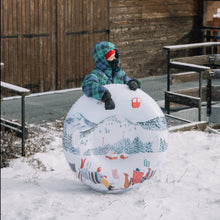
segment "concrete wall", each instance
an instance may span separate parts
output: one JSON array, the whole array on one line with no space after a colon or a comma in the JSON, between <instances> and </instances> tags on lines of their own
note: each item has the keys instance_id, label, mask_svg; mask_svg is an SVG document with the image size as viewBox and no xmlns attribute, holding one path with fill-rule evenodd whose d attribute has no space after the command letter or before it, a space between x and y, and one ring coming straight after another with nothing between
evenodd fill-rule
<instances>
[{"instance_id":1,"label":"concrete wall","mask_svg":"<svg viewBox=\"0 0 220 220\"><path fill-rule=\"evenodd\" d=\"M191 108L193 109L188 109L172 113L172 115L176 116L177 117L183 118L185 119L193 122L198 121L198 109L196 108ZM220 106L219 104L217 105L212 106L212 112L210 117L208 118L207 119L206 112L206 107L202 107L202 121L206 121L216 123L220 123L220 113L219 115L220 110Z\"/></svg>"}]
</instances>

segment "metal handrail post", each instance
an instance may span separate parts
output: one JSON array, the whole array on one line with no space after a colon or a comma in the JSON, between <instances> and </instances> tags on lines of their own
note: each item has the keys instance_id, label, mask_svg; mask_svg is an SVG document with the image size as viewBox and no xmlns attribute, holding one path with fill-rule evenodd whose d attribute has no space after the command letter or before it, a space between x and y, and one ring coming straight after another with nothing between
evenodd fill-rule
<instances>
[{"instance_id":1,"label":"metal handrail post","mask_svg":"<svg viewBox=\"0 0 220 220\"><path fill-rule=\"evenodd\" d=\"M212 111L211 103L212 101L212 82L211 75L207 82L206 98L207 104L207 112L206 114L208 119L211 115Z\"/></svg>"},{"instance_id":2,"label":"metal handrail post","mask_svg":"<svg viewBox=\"0 0 220 220\"><path fill-rule=\"evenodd\" d=\"M198 115L198 120L201 121L201 109L202 95L202 79L203 71L200 71L199 74L199 94L198 94L200 98L199 110Z\"/></svg>"},{"instance_id":3,"label":"metal handrail post","mask_svg":"<svg viewBox=\"0 0 220 220\"><path fill-rule=\"evenodd\" d=\"M22 156L25 156L25 95L22 95L21 98L21 104L22 112L21 116L22 128Z\"/></svg>"},{"instance_id":4,"label":"metal handrail post","mask_svg":"<svg viewBox=\"0 0 220 220\"><path fill-rule=\"evenodd\" d=\"M170 50L168 50L167 53L167 91L170 91Z\"/></svg>"},{"instance_id":5,"label":"metal handrail post","mask_svg":"<svg viewBox=\"0 0 220 220\"><path fill-rule=\"evenodd\" d=\"M170 51L168 48L167 55L167 91L170 91ZM169 102L165 103L165 107L167 111L167 114L170 114L170 102L168 101Z\"/></svg>"}]
</instances>

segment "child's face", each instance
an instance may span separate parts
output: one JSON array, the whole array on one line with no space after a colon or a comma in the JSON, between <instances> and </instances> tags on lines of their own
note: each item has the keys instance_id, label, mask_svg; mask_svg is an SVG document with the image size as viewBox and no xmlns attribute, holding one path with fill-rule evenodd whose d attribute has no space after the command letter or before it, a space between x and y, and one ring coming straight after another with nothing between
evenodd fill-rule
<instances>
[{"instance_id":1,"label":"child's face","mask_svg":"<svg viewBox=\"0 0 220 220\"><path fill-rule=\"evenodd\" d=\"M116 59L115 54L115 53L111 55L107 60L107 61L111 61L115 59Z\"/></svg>"}]
</instances>

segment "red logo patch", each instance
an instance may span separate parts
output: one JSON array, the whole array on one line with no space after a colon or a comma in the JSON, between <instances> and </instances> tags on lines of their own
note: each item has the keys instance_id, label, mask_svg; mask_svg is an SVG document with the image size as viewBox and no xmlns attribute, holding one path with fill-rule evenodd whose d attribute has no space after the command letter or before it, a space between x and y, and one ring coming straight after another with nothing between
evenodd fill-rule
<instances>
[{"instance_id":1,"label":"red logo patch","mask_svg":"<svg viewBox=\"0 0 220 220\"><path fill-rule=\"evenodd\" d=\"M136 97L131 100L132 104L132 108L139 108L141 104L141 99L137 97Z\"/></svg>"}]
</instances>

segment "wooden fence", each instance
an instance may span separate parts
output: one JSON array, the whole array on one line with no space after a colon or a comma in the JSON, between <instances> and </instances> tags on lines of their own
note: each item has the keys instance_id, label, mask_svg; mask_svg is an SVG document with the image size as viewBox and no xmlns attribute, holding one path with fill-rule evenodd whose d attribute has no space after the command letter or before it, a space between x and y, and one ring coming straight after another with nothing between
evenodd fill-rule
<instances>
[{"instance_id":1,"label":"wooden fence","mask_svg":"<svg viewBox=\"0 0 220 220\"><path fill-rule=\"evenodd\" d=\"M108 0L24 0L1 0L1 30L0 34L1 46L1 60L4 64L4 68L1 72L1 80L9 83L28 88L33 92L45 91L75 87L80 85L83 77L89 73L94 66L92 55L92 47L99 41L109 39L108 8Z\"/></svg>"}]
</instances>

